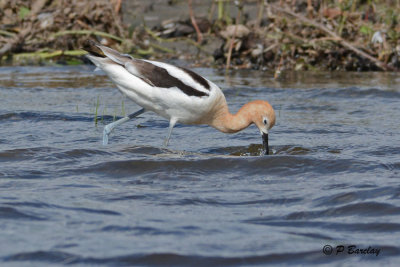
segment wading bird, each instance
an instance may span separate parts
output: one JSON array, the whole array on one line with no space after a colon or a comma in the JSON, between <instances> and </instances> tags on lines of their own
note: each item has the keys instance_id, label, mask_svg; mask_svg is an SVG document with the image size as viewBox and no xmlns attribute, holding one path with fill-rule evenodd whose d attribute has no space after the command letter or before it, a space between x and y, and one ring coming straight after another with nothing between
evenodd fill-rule
<instances>
[{"instance_id":1,"label":"wading bird","mask_svg":"<svg viewBox=\"0 0 400 267\"><path fill-rule=\"evenodd\" d=\"M267 101L257 100L247 103L235 114L230 113L223 93L217 85L192 71L187 69L160 62L140 59L136 59L127 54L122 54L110 48L98 44L88 39L83 47L88 53L87 58L93 62L98 68L104 71L122 93L139 105L142 109L105 126L103 136L103 144L107 144L109 135L115 127L147 111L152 111L164 118L169 120L169 130L163 145L167 146L174 126L177 122L185 124L204 124L209 125L224 133L234 133L242 130L253 123L258 127L262 137L265 154L269 154L268 133L275 123L275 111Z\"/></svg>"}]
</instances>

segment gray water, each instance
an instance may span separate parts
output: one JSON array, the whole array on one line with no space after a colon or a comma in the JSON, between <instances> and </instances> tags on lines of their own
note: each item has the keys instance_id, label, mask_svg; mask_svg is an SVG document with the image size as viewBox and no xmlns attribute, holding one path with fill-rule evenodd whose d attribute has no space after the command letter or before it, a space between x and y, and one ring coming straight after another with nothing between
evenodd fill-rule
<instances>
[{"instance_id":1,"label":"gray water","mask_svg":"<svg viewBox=\"0 0 400 267\"><path fill-rule=\"evenodd\" d=\"M108 147L101 144L103 125L139 108L119 93L103 73L92 73L93 66L74 67L1 67L0 73L0 265L35 266L73 264L77 265L238 266L276 264L293 264L304 265L330 263L341 265L367 264L396 266L400 263L400 75L388 73L284 73L278 81L273 80L272 73L253 71L233 71L226 77L223 72L210 69L195 70L220 85L225 94L232 112L236 112L245 102L256 99L266 99L275 107L278 122L270 133L270 145L273 155L261 156L261 138L255 126L236 134L226 135L206 126L176 125L167 150L162 146L169 122L150 113L146 113L116 129L111 135ZM353 245L370 254L355 254ZM98 121L95 125L96 105Z\"/></svg>"}]
</instances>

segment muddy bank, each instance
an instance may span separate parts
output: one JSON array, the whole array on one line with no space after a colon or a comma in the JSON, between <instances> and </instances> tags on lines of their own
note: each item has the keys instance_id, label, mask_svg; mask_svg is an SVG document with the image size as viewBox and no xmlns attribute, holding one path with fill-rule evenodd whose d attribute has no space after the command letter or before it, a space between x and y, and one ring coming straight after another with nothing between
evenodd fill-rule
<instances>
[{"instance_id":1,"label":"muddy bank","mask_svg":"<svg viewBox=\"0 0 400 267\"><path fill-rule=\"evenodd\" d=\"M259 0L247 1L204 1L186 0L164 1L159 0L145 1L65 1L61 0L9 1L1 0L0 5L0 54L1 64L48 64L52 62L67 64L77 64L85 62L82 56L84 52L80 49L84 40L89 38L138 57L167 60L185 60L196 66L208 66L273 70L277 73L285 69L298 70L313 70L317 69L359 71L380 70L391 71L400 69L400 29L399 22L400 6L397 0L373 1L352 1L340 0L323 2L306 0L288 1L263 1Z\"/></svg>"}]
</instances>

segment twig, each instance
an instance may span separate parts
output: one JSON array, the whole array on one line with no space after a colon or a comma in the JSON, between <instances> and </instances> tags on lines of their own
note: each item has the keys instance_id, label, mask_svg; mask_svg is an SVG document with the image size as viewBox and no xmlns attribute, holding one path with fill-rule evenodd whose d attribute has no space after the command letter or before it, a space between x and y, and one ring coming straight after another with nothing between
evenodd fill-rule
<instances>
[{"instance_id":1,"label":"twig","mask_svg":"<svg viewBox=\"0 0 400 267\"><path fill-rule=\"evenodd\" d=\"M226 70L228 70L230 68L232 53L234 43L236 35L237 29L237 25L236 23L235 28L233 34L233 36L231 36L230 40L228 53L227 57L226 66Z\"/></svg>"},{"instance_id":2,"label":"twig","mask_svg":"<svg viewBox=\"0 0 400 267\"><path fill-rule=\"evenodd\" d=\"M262 12L264 12L265 2L264 0L259 0L257 3L258 12L257 15L256 26L259 30L261 23L261 22L263 18L264 13Z\"/></svg>"},{"instance_id":3,"label":"twig","mask_svg":"<svg viewBox=\"0 0 400 267\"><path fill-rule=\"evenodd\" d=\"M211 21L213 17L215 10L215 1L213 0L211 5L209 9L208 20Z\"/></svg>"},{"instance_id":4,"label":"twig","mask_svg":"<svg viewBox=\"0 0 400 267\"><path fill-rule=\"evenodd\" d=\"M51 58L63 55L70 56L79 56L84 55L87 53L85 51L79 50L67 50L69 51L55 50L57 51L47 52L43 52L39 51L39 52L26 53L22 53L14 54L14 57L17 58L40 58L44 59Z\"/></svg>"},{"instance_id":5,"label":"twig","mask_svg":"<svg viewBox=\"0 0 400 267\"><path fill-rule=\"evenodd\" d=\"M66 35L89 35L96 35L113 39L122 43L125 40L121 38L111 34L99 31L83 30L67 30L65 31L61 31L52 35L52 37L56 37Z\"/></svg>"},{"instance_id":6,"label":"twig","mask_svg":"<svg viewBox=\"0 0 400 267\"><path fill-rule=\"evenodd\" d=\"M172 54L174 51L166 47L152 43L148 44L153 48L169 54Z\"/></svg>"},{"instance_id":7,"label":"twig","mask_svg":"<svg viewBox=\"0 0 400 267\"><path fill-rule=\"evenodd\" d=\"M283 65L283 57L281 54L280 61L280 62L278 66L277 67L277 68L274 73L274 79L276 79L280 78L281 74L281 69Z\"/></svg>"},{"instance_id":8,"label":"twig","mask_svg":"<svg viewBox=\"0 0 400 267\"><path fill-rule=\"evenodd\" d=\"M192 45L197 47L198 49L207 54L209 54L209 52L202 46L190 38L184 37L165 38L164 38L157 36L157 34L153 31L146 27L144 27L145 31L153 38L159 42L161 43L164 42L170 42L168 43L179 41L184 41Z\"/></svg>"},{"instance_id":9,"label":"twig","mask_svg":"<svg viewBox=\"0 0 400 267\"><path fill-rule=\"evenodd\" d=\"M120 12L121 4L122 0L117 0L115 6L114 12L117 14Z\"/></svg>"},{"instance_id":10,"label":"twig","mask_svg":"<svg viewBox=\"0 0 400 267\"><path fill-rule=\"evenodd\" d=\"M0 30L0 35L2 35L10 37L14 37L15 35L15 33L7 32L9 31Z\"/></svg>"},{"instance_id":11,"label":"twig","mask_svg":"<svg viewBox=\"0 0 400 267\"><path fill-rule=\"evenodd\" d=\"M323 25L307 18L303 16L285 8L282 8L276 5L271 4L270 6L277 11L290 15L298 19L303 22L311 25L323 31L329 35L334 39L331 40L339 42L339 43L343 46L351 50L362 57L367 59L375 63L377 67L378 67L383 70L387 71L388 70L394 70L393 68L389 66L370 55L362 51L351 44Z\"/></svg>"},{"instance_id":12,"label":"twig","mask_svg":"<svg viewBox=\"0 0 400 267\"><path fill-rule=\"evenodd\" d=\"M312 18L313 14L313 9L312 0L307 0L307 13L310 18Z\"/></svg>"},{"instance_id":13,"label":"twig","mask_svg":"<svg viewBox=\"0 0 400 267\"><path fill-rule=\"evenodd\" d=\"M108 2L109 8L111 12L111 17L112 15L113 22L115 25L118 31L118 34L121 36L125 35L124 34L124 32L121 19L120 18L117 14L117 7L113 7L112 3L110 2ZM118 6L118 3L117 4Z\"/></svg>"},{"instance_id":14,"label":"twig","mask_svg":"<svg viewBox=\"0 0 400 267\"><path fill-rule=\"evenodd\" d=\"M200 44L202 42L203 38L202 34L199 28L195 19L195 18L192 6L192 0L188 0L189 13L190 17L192 23L197 35L197 42Z\"/></svg>"},{"instance_id":15,"label":"twig","mask_svg":"<svg viewBox=\"0 0 400 267\"><path fill-rule=\"evenodd\" d=\"M233 36L231 36L230 41L228 53L226 64L226 70L228 70L230 68L232 52L233 48L233 45L236 37L238 25L239 25L242 8L242 1L240 0L239 4L238 5L238 11L236 19L236 24L234 29Z\"/></svg>"},{"instance_id":16,"label":"twig","mask_svg":"<svg viewBox=\"0 0 400 267\"><path fill-rule=\"evenodd\" d=\"M278 43L276 43L271 45L262 51L264 52L262 53L265 53L273 49L278 46Z\"/></svg>"},{"instance_id":17,"label":"twig","mask_svg":"<svg viewBox=\"0 0 400 267\"><path fill-rule=\"evenodd\" d=\"M0 49L0 59L9 51L12 49L12 45L9 41L9 43L7 43L1 48Z\"/></svg>"},{"instance_id":18,"label":"twig","mask_svg":"<svg viewBox=\"0 0 400 267\"><path fill-rule=\"evenodd\" d=\"M224 15L224 1L222 0L216 0L218 3L218 20L222 20L222 19Z\"/></svg>"},{"instance_id":19,"label":"twig","mask_svg":"<svg viewBox=\"0 0 400 267\"><path fill-rule=\"evenodd\" d=\"M17 48L21 43L25 42L26 37L30 34L32 33L32 25L27 26L29 27L23 29L16 35L7 43L0 49L0 59L2 59L4 55L6 55L10 52L11 52Z\"/></svg>"}]
</instances>

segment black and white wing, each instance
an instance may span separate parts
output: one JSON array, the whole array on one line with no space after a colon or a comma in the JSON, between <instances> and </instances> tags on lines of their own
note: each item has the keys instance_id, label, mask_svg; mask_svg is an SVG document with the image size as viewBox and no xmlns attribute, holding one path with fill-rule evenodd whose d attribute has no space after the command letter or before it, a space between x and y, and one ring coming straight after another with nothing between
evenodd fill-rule
<instances>
[{"instance_id":1,"label":"black and white wing","mask_svg":"<svg viewBox=\"0 0 400 267\"><path fill-rule=\"evenodd\" d=\"M115 50L95 43L89 40L85 45L84 49L89 52L91 56L107 58L116 64L123 66L129 73L139 78L143 81L151 86L161 88L177 88L187 95L190 96L200 97L209 96L211 86L209 81L201 76L190 70L185 68L178 67L165 63L147 60L136 59L126 54L122 54Z\"/></svg>"}]
</instances>

